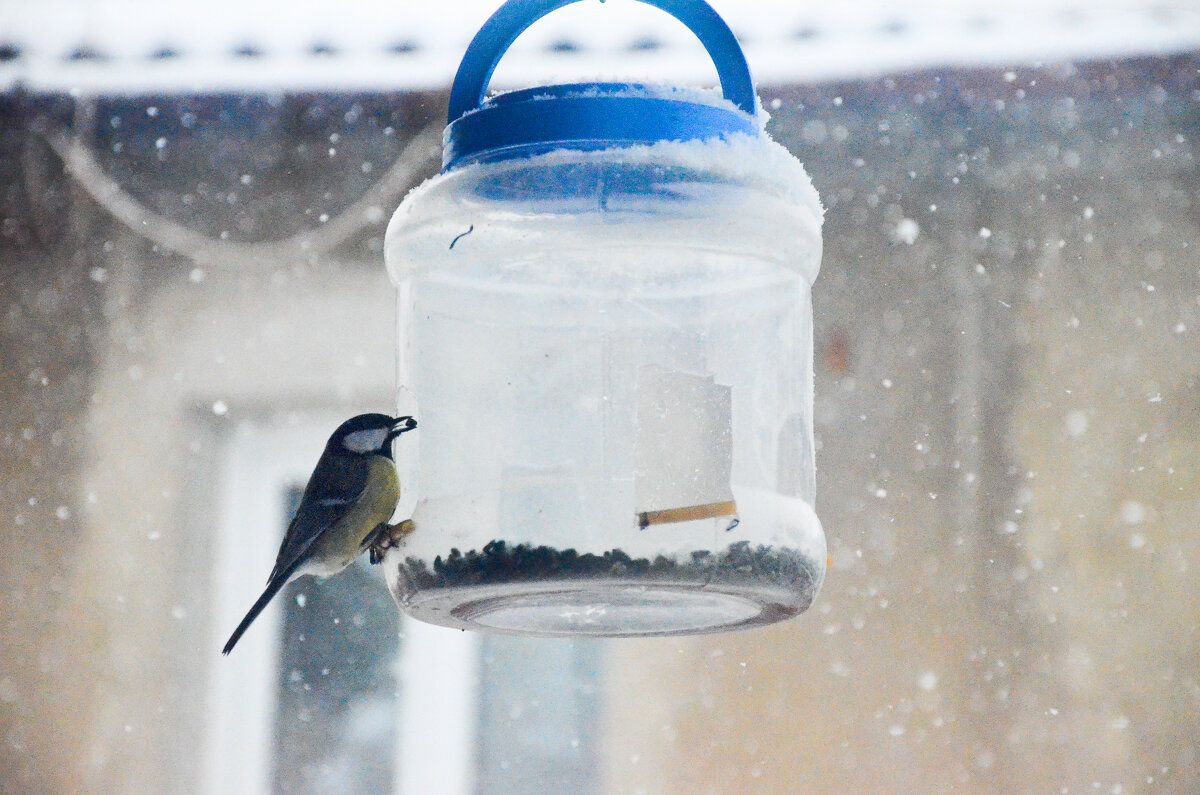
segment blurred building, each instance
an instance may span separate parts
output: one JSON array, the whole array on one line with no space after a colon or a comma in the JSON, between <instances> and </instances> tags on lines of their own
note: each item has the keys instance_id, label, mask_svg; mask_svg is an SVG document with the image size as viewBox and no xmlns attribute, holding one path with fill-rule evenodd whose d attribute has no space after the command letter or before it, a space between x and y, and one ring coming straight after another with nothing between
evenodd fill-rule
<instances>
[{"instance_id":1,"label":"blurred building","mask_svg":"<svg viewBox=\"0 0 1200 795\"><path fill-rule=\"evenodd\" d=\"M804 162L826 204L823 271L815 286L819 506L833 563L818 603L802 618L758 632L690 639L570 642L481 637L400 624L379 575L365 564L323 584L295 582L227 660L217 651L268 572L282 523L328 432L343 415L394 405L395 299L381 260L382 229L404 192L435 172L448 83L464 47L495 4L472 0L438 14L377 4L257 6L221 1L190 8L52 1L0 8L0 536L0 789L6 792L680 792L1200 792L1200 573L1200 171L1200 13L1190 4L1114 2L1086 10L1063 2L801 8L771 3L714 3L744 41L774 136ZM647 8L615 2L565 9L531 29L496 73L502 87L615 72L688 82L710 79L702 48Z\"/></svg>"}]
</instances>

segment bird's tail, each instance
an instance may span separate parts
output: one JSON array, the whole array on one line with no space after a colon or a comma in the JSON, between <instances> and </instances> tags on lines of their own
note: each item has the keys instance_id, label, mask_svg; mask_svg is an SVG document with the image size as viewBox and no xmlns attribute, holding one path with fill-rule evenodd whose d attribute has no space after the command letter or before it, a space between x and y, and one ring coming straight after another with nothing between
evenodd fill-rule
<instances>
[{"instance_id":1,"label":"bird's tail","mask_svg":"<svg viewBox=\"0 0 1200 795\"><path fill-rule=\"evenodd\" d=\"M222 651L222 655L228 655L246 630L283 586L289 581L288 572L272 578L263 592L253 605L229 638Z\"/></svg>"}]
</instances>

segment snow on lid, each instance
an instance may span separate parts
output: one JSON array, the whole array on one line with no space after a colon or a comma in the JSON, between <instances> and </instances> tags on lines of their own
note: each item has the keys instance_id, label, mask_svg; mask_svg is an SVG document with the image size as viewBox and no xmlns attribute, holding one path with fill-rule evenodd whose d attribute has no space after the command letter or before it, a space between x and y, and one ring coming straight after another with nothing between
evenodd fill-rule
<instances>
[{"instance_id":1,"label":"snow on lid","mask_svg":"<svg viewBox=\"0 0 1200 795\"><path fill-rule=\"evenodd\" d=\"M709 141L663 142L620 148L618 156L623 163L643 160L657 164L670 164L691 170L708 172L744 182L768 185L810 211L819 228L824 212L819 195L802 163L784 147L763 134L758 136L736 135Z\"/></svg>"},{"instance_id":2,"label":"snow on lid","mask_svg":"<svg viewBox=\"0 0 1200 795\"><path fill-rule=\"evenodd\" d=\"M406 199L406 203L448 178L459 178L481 169L527 168L533 165L548 166L609 159L623 163L678 167L689 171L706 172L740 182L767 187L810 211L818 232L824 212L819 195L802 163L786 149L765 134L753 136L738 134L719 139L682 141L665 141L652 144L619 145L610 149L584 151L566 148L497 163L474 163L431 178L411 192Z\"/></svg>"},{"instance_id":3,"label":"snow on lid","mask_svg":"<svg viewBox=\"0 0 1200 795\"><path fill-rule=\"evenodd\" d=\"M468 42L501 0L444 0L434 11L426 4L357 0L329 3L324 0L210 0L201 4L175 4L152 0L43 0L0 3L0 92L19 86L35 91L109 94L163 92L441 89L449 85ZM1200 8L1185 0L999 0L984 6L973 0L846 0L818 5L788 0L710 0L741 40L759 85L841 79L937 66L990 65L1167 54L1200 49ZM707 55L684 26L657 9L627 0L587 1L553 12L526 31L499 65L496 87L516 87L587 80L620 67L622 80L712 84L715 74Z\"/></svg>"}]
</instances>

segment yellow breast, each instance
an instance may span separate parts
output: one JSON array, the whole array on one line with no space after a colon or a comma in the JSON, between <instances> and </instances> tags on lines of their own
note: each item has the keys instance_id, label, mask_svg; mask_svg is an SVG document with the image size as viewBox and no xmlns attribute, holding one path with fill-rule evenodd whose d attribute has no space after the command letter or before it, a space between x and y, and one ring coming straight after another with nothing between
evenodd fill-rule
<instances>
[{"instance_id":1,"label":"yellow breast","mask_svg":"<svg viewBox=\"0 0 1200 795\"><path fill-rule=\"evenodd\" d=\"M363 549L363 542L379 524L389 521L392 516L401 495L401 489L396 469L392 461L381 456L372 456L368 459L370 468L365 489L360 498L341 520L324 534L318 543L320 549L315 551L313 571L323 577L339 571L359 556Z\"/></svg>"}]
</instances>

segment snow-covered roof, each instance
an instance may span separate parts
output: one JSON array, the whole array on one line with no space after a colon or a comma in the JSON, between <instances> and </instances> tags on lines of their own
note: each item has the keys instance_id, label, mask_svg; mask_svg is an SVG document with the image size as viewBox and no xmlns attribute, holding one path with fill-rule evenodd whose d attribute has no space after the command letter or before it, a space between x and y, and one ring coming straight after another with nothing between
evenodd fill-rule
<instances>
[{"instance_id":1,"label":"snow-covered roof","mask_svg":"<svg viewBox=\"0 0 1200 795\"><path fill-rule=\"evenodd\" d=\"M396 0L208 0L202 3L167 3L160 0L8 0L0 3L0 92L20 86L32 91L119 94L204 91L357 90L434 89L448 86L468 41L501 0L443 0L431 3ZM792 0L710 0L740 38L759 84L811 82L941 66L1000 65L1167 54L1200 49L1200 5L1194 0L970 0L843 0L821 3ZM635 77L687 83L711 82L716 74L699 44L682 25L650 6L625 0L587 1L556 11L525 32L502 62L493 84L502 87L602 77Z\"/></svg>"}]
</instances>

